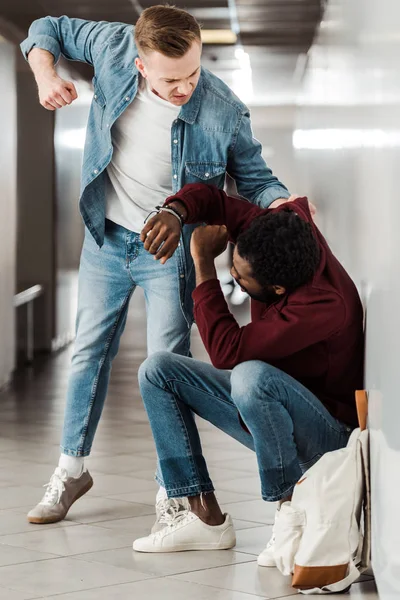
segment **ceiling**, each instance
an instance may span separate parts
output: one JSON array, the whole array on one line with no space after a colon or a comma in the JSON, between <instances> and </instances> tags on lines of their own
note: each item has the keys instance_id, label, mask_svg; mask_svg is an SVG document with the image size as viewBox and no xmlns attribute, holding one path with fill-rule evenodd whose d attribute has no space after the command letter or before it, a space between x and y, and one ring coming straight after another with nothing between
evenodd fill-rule
<instances>
[{"instance_id":1,"label":"ceiling","mask_svg":"<svg viewBox=\"0 0 400 600\"><path fill-rule=\"evenodd\" d=\"M287 104L292 102L297 89L304 56L312 42L316 28L321 19L322 0L174 0L174 5L188 10L198 19L204 29L237 29L241 50L233 46L204 46L203 63L224 80L249 104ZM8 24L15 40L23 39L30 24L36 18L47 15L58 16L63 14L86 19L116 21L135 23L142 9L161 2L150 0L1 0L0 19ZM80 74L88 80L92 73L82 65L74 65Z\"/></svg>"}]
</instances>

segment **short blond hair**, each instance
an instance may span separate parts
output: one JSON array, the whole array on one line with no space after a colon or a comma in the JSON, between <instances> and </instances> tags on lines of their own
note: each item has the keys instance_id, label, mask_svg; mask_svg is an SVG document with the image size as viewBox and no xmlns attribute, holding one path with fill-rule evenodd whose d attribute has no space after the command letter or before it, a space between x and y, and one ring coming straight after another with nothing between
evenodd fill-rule
<instances>
[{"instance_id":1,"label":"short blond hair","mask_svg":"<svg viewBox=\"0 0 400 600\"><path fill-rule=\"evenodd\" d=\"M142 12L135 26L135 41L140 54L146 54L155 51L172 58L179 58L185 55L195 41L201 43L201 35L200 26L196 19L186 11L170 5L157 5L148 8Z\"/></svg>"}]
</instances>

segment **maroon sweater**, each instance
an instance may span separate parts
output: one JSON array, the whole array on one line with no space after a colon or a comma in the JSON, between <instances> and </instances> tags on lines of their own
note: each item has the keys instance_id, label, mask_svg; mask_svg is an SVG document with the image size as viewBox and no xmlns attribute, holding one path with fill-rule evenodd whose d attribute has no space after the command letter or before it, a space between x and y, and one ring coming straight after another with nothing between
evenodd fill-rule
<instances>
[{"instance_id":1,"label":"maroon sweater","mask_svg":"<svg viewBox=\"0 0 400 600\"><path fill-rule=\"evenodd\" d=\"M350 425L357 425L354 392L363 386L363 309L355 286L350 277L332 253L326 241L312 220L306 197L274 209L262 209L245 201L227 196L222 190L202 184L189 184L175 195L167 199L167 203L177 200L183 203L187 211L187 223L205 222L209 224L225 224L234 243L242 231L246 230L256 216L289 207L311 225L319 245L321 258L317 272L311 281L269 306L257 301L251 300L251 323L240 328L228 307L217 279L206 281L194 290L195 318L200 334L214 366L221 369L230 369L243 362L251 360L262 360L284 371L300 382L317 396L333 416Z\"/></svg>"}]
</instances>

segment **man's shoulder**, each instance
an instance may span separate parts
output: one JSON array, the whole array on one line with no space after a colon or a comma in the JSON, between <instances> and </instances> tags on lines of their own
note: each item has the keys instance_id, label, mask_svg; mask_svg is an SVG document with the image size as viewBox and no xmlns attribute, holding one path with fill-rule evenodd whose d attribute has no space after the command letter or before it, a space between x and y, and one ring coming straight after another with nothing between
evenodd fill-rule
<instances>
[{"instance_id":1,"label":"man's shoulder","mask_svg":"<svg viewBox=\"0 0 400 600\"><path fill-rule=\"evenodd\" d=\"M218 106L224 107L224 110L231 110L233 114L240 115L248 114L250 109L241 101L225 82L223 82L220 78L203 67L202 70L203 88L206 99L210 100L217 108Z\"/></svg>"},{"instance_id":2,"label":"man's shoulder","mask_svg":"<svg viewBox=\"0 0 400 600\"><path fill-rule=\"evenodd\" d=\"M106 41L107 44L114 56L114 57L118 58L121 63L125 63L132 68L132 60L137 57L138 53L134 37L134 31L135 29L133 25L120 22L109 23L109 37Z\"/></svg>"}]
</instances>

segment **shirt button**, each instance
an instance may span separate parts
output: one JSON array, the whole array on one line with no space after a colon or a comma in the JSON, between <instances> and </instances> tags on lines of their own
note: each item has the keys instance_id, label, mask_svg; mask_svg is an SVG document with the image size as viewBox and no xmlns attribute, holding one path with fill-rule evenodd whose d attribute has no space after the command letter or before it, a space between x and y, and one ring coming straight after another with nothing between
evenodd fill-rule
<instances>
[{"instance_id":1,"label":"shirt button","mask_svg":"<svg viewBox=\"0 0 400 600\"><path fill-rule=\"evenodd\" d=\"M94 99L97 99L97 94L95 94L94 97Z\"/></svg>"},{"instance_id":2,"label":"shirt button","mask_svg":"<svg viewBox=\"0 0 400 600\"><path fill-rule=\"evenodd\" d=\"M130 96L126 96L125 99L127 101L131 100L130 99Z\"/></svg>"},{"instance_id":3,"label":"shirt button","mask_svg":"<svg viewBox=\"0 0 400 600\"><path fill-rule=\"evenodd\" d=\"M177 175L175 173L173 176L174 179L177 179Z\"/></svg>"},{"instance_id":4,"label":"shirt button","mask_svg":"<svg viewBox=\"0 0 400 600\"><path fill-rule=\"evenodd\" d=\"M185 277L183 273L182 275L181 273L180 278L184 278Z\"/></svg>"},{"instance_id":5,"label":"shirt button","mask_svg":"<svg viewBox=\"0 0 400 600\"><path fill-rule=\"evenodd\" d=\"M92 172L96 175L98 174L98 169L96 169Z\"/></svg>"},{"instance_id":6,"label":"shirt button","mask_svg":"<svg viewBox=\"0 0 400 600\"><path fill-rule=\"evenodd\" d=\"M173 140L174 144L177 144L179 142L177 141L179 140L175 139Z\"/></svg>"},{"instance_id":7,"label":"shirt button","mask_svg":"<svg viewBox=\"0 0 400 600\"><path fill-rule=\"evenodd\" d=\"M208 178L210 174L207 172L205 174L206 179L207 178Z\"/></svg>"}]
</instances>

